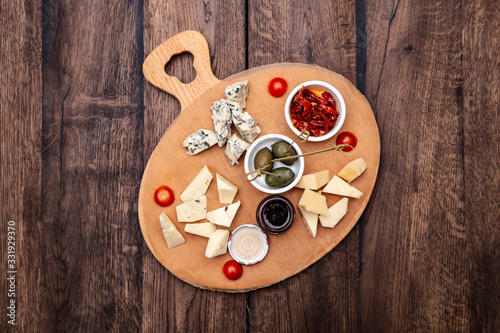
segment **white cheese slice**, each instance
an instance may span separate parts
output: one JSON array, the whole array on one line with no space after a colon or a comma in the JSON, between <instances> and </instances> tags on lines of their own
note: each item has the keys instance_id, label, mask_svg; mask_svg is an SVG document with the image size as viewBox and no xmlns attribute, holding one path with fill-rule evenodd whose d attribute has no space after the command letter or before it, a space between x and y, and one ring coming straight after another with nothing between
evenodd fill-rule
<instances>
[{"instance_id":1,"label":"white cheese slice","mask_svg":"<svg viewBox=\"0 0 500 333\"><path fill-rule=\"evenodd\" d=\"M347 164L338 174L338 176L342 178L349 183L351 182L359 176L366 170L367 166L367 165L363 158L359 158L357 159L352 161Z\"/></svg>"},{"instance_id":2,"label":"white cheese slice","mask_svg":"<svg viewBox=\"0 0 500 333\"><path fill-rule=\"evenodd\" d=\"M226 229L219 229L212 233L209 237L208 243L206 248L205 255L207 258L211 258L227 253L227 246L229 235L229 231Z\"/></svg>"},{"instance_id":3,"label":"white cheese slice","mask_svg":"<svg viewBox=\"0 0 500 333\"><path fill-rule=\"evenodd\" d=\"M186 138L182 144L183 147L187 148L187 155L195 155L209 148L217 143L217 138L216 134L212 131L204 129L201 129L196 132L190 135Z\"/></svg>"},{"instance_id":4,"label":"white cheese slice","mask_svg":"<svg viewBox=\"0 0 500 333\"><path fill-rule=\"evenodd\" d=\"M200 220L206 218L207 214L207 197L204 195L200 197L189 201L188 201L176 206L177 218L178 222L192 222Z\"/></svg>"},{"instance_id":5,"label":"white cheese slice","mask_svg":"<svg viewBox=\"0 0 500 333\"><path fill-rule=\"evenodd\" d=\"M180 196L181 201L185 202L203 196L206 192L210 184L213 177L206 164L197 175L191 182Z\"/></svg>"},{"instance_id":6,"label":"white cheese slice","mask_svg":"<svg viewBox=\"0 0 500 333\"><path fill-rule=\"evenodd\" d=\"M229 161L231 165L238 164L239 164L237 161L249 146L250 144L247 142L241 139L235 134L233 133L229 138L226 145L225 154Z\"/></svg>"},{"instance_id":7,"label":"white cheese slice","mask_svg":"<svg viewBox=\"0 0 500 333\"><path fill-rule=\"evenodd\" d=\"M227 180L218 174L216 173L217 184L219 199L220 203L225 204L231 204L233 201L235 196L236 196L238 189L235 185L232 184Z\"/></svg>"},{"instance_id":8,"label":"white cheese slice","mask_svg":"<svg viewBox=\"0 0 500 333\"><path fill-rule=\"evenodd\" d=\"M309 189L305 189L303 194L299 202L299 207L303 208L309 212L317 214L327 215L329 214L327 205L326 201L326 197Z\"/></svg>"},{"instance_id":9,"label":"white cheese slice","mask_svg":"<svg viewBox=\"0 0 500 333\"><path fill-rule=\"evenodd\" d=\"M300 213L303 220L310 235L314 238L316 237L318 221L318 214L313 213L309 212L303 208L304 207L299 206Z\"/></svg>"},{"instance_id":10,"label":"white cheese slice","mask_svg":"<svg viewBox=\"0 0 500 333\"><path fill-rule=\"evenodd\" d=\"M323 190L323 192L328 193L344 196L355 198L360 198L363 194L363 193L337 176L334 176Z\"/></svg>"},{"instance_id":11,"label":"white cheese slice","mask_svg":"<svg viewBox=\"0 0 500 333\"><path fill-rule=\"evenodd\" d=\"M328 169L323 171L315 172L316 173L309 174L302 176L298 183L294 186L296 187L301 188L308 188L312 190L317 190L329 182L330 178L330 174Z\"/></svg>"},{"instance_id":12,"label":"white cheese slice","mask_svg":"<svg viewBox=\"0 0 500 333\"><path fill-rule=\"evenodd\" d=\"M340 220L345 216L348 210L348 198L345 197L330 207L329 210L330 216L320 215L319 218L320 222L323 227L334 228Z\"/></svg>"},{"instance_id":13,"label":"white cheese slice","mask_svg":"<svg viewBox=\"0 0 500 333\"><path fill-rule=\"evenodd\" d=\"M212 223L208 222L205 222L201 223L189 223L185 225L185 227L184 231L192 234L208 238L212 234L217 230L216 226Z\"/></svg>"},{"instance_id":14,"label":"white cheese slice","mask_svg":"<svg viewBox=\"0 0 500 333\"><path fill-rule=\"evenodd\" d=\"M247 81L242 81L234 83L226 87L224 93L228 101L233 101L239 103L242 107L242 109L246 108L246 101L248 93L248 81L246 80Z\"/></svg>"},{"instance_id":15,"label":"white cheese slice","mask_svg":"<svg viewBox=\"0 0 500 333\"><path fill-rule=\"evenodd\" d=\"M209 222L222 226L229 227L231 224L240 206L241 202L239 201L235 203L215 210L207 213L206 217Z\"/></svg>"},{"instance_id":16,"label":"white cheese slice","mask_svg":"<svg viewBox=\"0 0 500 333\"><path fill-rule=\"evenodd\" d=\"M162 213L159 217L162 229L168 248L172 248L185 243L185 239L165 213Z\"/></svg>"}]
</instances>

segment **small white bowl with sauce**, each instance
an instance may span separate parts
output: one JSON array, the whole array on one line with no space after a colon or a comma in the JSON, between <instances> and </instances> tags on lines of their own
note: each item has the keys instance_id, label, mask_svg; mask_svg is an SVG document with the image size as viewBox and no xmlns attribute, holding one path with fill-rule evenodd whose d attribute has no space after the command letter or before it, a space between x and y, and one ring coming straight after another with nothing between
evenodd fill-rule
<instances>
[{"instance_id":1,"label":"small white bowl with sauce","mask_svg":"<svg viewBox=\"0 0 500 333\"><path fill-rule=\"evenodd\" d=\"M257 225L246 224L240 226L233 231L230 236L228 242L228 249L232 258L241 264L249 266L254 265L262 261L267 254L269 246L267 236Z\"/></svg>"}]
</instances>

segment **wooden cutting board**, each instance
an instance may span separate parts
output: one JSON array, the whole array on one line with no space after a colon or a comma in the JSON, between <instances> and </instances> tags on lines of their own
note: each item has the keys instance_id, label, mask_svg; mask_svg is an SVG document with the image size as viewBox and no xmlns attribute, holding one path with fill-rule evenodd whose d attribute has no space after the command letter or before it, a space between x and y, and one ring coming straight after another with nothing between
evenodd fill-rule
<instances>
[{"instance_id":1,"label":"wooden cutting board","mask_svg":"<svg viewBox=\"0 0 500 333\"><path fill-rule=\"evenodd\" d=\"M378 129L371 107L362 94L343 76L317 66L291 63L272 64L244 71L221 81L214 76L211 70L208 44L203 35L194 31L186 31L171 38L160 45L144 61L143 72L148 82L178 98L183 111L167 130L154 151L146 167L140 188L138 209L141 229L146 242L154 255L169 271L180 279L197 287L228 292L242 292L268 286L283 280L305 269L330 251L347 235L357 222L368 202L376 180L379 165L380 141ZM195 156L188 156L181 143L187 136L202 128L213 130L212 114L210 107L214 101L224 98L223 89L231 83L248 79L249 90L246 109L258 122L262 130L260 136L273 133L294 137L284 118L284 106L287 95L296 86L305 81L320 80L330 83L338 89L345 99L347 114L341 131L350 131L358 137L358 144L352 155L347 156L335 151L306 157L304 174L329 169L332 176L338 173L348 162L360 157L364 158L368 166L367 170L351 184L364 193L360 199L349 199L349 211L334 229L318 227L316 239L310 236L300 216L297 205L303 190L293 189L283 194L295 204L297 216L292 228L283 234L269 236L269 252L262 262L254 266L244 266L244 274L238 281L229 281L221 271L225 262L231 259L229 253L208 260L204 255L208 239L183 232L185 224L177 222L175 207L182 203L178 197L205 164L215 176L207 192L209 211L222 207L218 199L215 173L219 173L239 188L234 202L241 200L241 206L229 230L233 230L243 224L256 224L255 213L259 202L267 196L245 180L242 155L239 165L231 166L224 154L225 147L214 146ZM177 78L168 76L164 69L171 57L184 52L192 52L197 78L189 84L182 84ZM158 217L162 212L166 213L186 239L185 244L171 249L167 247ZM174 191L176 199L171 206L164 208L154 203L154 192L160 185L167 185ZM282 98L274 98L267 91L268 82L275 77L282 77L289 83L287 92ZM304 153L326 148L326 142L309 142L299 144ZM339 196L326 194L329 206L340 200ZM329 141L335 143L335 137Z\"/></svg>"}]
</instances>

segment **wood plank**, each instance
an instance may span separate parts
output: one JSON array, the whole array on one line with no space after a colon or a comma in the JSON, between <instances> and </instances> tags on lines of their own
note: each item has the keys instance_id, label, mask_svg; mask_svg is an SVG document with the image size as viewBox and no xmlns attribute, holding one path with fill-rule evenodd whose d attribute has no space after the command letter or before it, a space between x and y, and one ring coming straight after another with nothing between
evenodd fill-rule
<instances>
[{"instance_id":1,"label":"wood plank","mask_svg":"<svg viewBox=\"0 0 500 333\"><path fill-rule=\"evenodd\" d=\"M142 50L137 47L137 26L142 3L138 1L122 2L111 4L95 1L82 4L51 1L45 15L49 19L44 42L46 57L44 72L44 128L42 200L44 229L42 239L47 250L43 274L48 284L48 291L40 297L50 300L51 315L42 324L48 331L63 330L93 331L110 330L138 330L141 322L142 272L142 241L137 219L137 196L143 164L142 149L142 131L143 127L141 102L142 74L140 69Z\"/></svg>"},{"instance_id":2,"label":"wood plank","mask_svg":"<svg viewBox=\"0 0 500 333\"><path fill-rule=\"evenodd\" d=\"M500 219L500 166L498 160L500 153L500 115L499 111L500 99L500 58L496 50L500 50L500 3L493 1L470 1L463 7L467 18L463 35L463 48L462 63L464 76L463 87L456 88L457 97L463 104L462 111L463 115L464 159L465 174L464 175L465 217L468 242L467 249L467 257L469 261L469 280L468 309L470 313L469 325L472 331L482 331L491 332L500 331L500 293L498 289L500 282L500 230L498 226Z\"/></svg>"},{"instance_id":3,"label":"wood plank","mask_svg":"<svg viewBox=\"0 0 500 333\"><path fill-rule=\"evenodd\" d=\"M357 330L359 318L357 303L359 296L359 280L358 229L356 226L347 237L333 250L318 262L299 274L273 286L249 293L249 323L251 331L326 331ZM248 11L248 67L253 67L276 62L294 62L313 63L332 70L346 76L351 82L355 82L355 7L354 1L340 2L311 1L307 2L294 1L269 4L263 1L249 1Z\"/></svg>"},{"instance_id":4,"label":"wood plank","mask_svg":"<svg viewBox=\"0 0 500 333\"><path fill-rule=\"evenodd\" d=\"M40 319L50 314L49 302L37 290L48 292L44 285L49 280L43 275L45 255L38 247L44 225L40 222L41 208L39 199L41 190L42 127L42 56L40 52L42 37L41 24L42 20L39 4L33 1L1 1L0 6L0 21L2 36L0 40L0 135L0 218L0 238L2 242L0 248L1 280L0 286L2 315L0 323L0 331L5 332L16 327L33 327ZM14 267L8 266L8 244L9 240L15 242L15 263L9 262ZM15 300L15 318L7 316L11 300ZM15 286L12 290L6 279L15 276ZM14 230L9 228L8 221L15 221ZM12 318L15 327L8 323ZM14 235L14 241L8 237ZM18 271L11 274L6 271Z\"/></svg>"},{"instance_id":5,"label":"wood plank","mask_svg":"<svg viewBox=\"0 0 500 333\"><path fill-rule=\"evenodd\" d=\"M154 257L144 243L144 258L143 320L142 327L143 331L198 331L202 330L213 331L246 331L246 294L228 294L198 289L181 281L168 272ZM184 30L198 30L208 39L213 72L217 78L224 78L245 69L245 3L241 1L227 3L190 1L167 1L144 1L144 49L145 55L149 54L155 47L170 37ZM165 131L180 112L180 105L175 98L146 83L144 93L144 158L146 162ZM185 57L178 57L169 68L169 73L181 78L181 82L188 82L194 78L191 62Z\"/></svg>"},{"instance_id":6,"label":"wood plank","mask_svg":"<svg viewBox=\"0 0 500 333\"><path fill-rule=\"evenodd\" d=\"M469 330L467 299L469 286L469 258L465 255L468 241L468 223L465 216L464 149L464 112L461 94L464 77L462 70L462 21L470 19L465 9L452 2L423 1L419 2L366 0L367 56L366 95L374 108L381 133L382 151L379 179L367 217L362 243L361 307L362 321L361 331L442 331L448 329L463 331Z\"/></svg>"}]
</instances>

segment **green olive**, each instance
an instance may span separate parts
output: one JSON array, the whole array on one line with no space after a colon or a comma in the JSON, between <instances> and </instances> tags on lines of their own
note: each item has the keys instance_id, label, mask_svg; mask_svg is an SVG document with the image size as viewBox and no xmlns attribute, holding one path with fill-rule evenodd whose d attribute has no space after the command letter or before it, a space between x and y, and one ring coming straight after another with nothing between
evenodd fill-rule
<instances>
[{"instance_id":1,"label":"green olive","mask_svg":"<svg viewBox=\"0 0 500 333\"><path fill-rule=\"evenodd\" d=\"M272 173L274 173L278 175L278 177L268 174L266 174L265 181L268 186L273 187L280 187L285 186L289 184L294 180L295 176L294 172L289 168L285 167L281 167L273 170L272 169Z\"/></svg>"},{"instance_id":2,"label":"green olive","mask_svg":"<svg viewBox=\"0 0 500 333\"><path fill-rule=\"evenodd\" d=\"M296 150L288 143L284 141L278 141L272 145L272 151L273 155L277 158L281 158L286 157L293 156L297 155ZM297 158L286 160L280 161L283 163L287 165L293 165Z\"/></svg>"},{"instance_id":3,"label":"green olive","mask_svg":"<svg viewBox=\"0 0 500 333\"><path fill-rule=\"evenodd\" d=\"M255 156L254 161L254 167L256 170L259 169L270 172L272 170L274 163L269 161L273 160L273 155L270 149L266 148L261 148L263 149L259 150ZM264 166L269 165L266 167Z\"/></svg>"}]
</instances>

